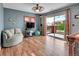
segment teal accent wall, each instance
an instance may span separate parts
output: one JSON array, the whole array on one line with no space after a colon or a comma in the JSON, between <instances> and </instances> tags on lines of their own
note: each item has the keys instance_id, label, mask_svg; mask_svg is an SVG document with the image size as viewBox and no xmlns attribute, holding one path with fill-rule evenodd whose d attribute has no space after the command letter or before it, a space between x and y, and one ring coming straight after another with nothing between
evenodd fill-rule
<instances>
[{"instance_id":1,"label":"teal accent wall","mask_svg":"<svg viewBox=\"0 0 79 59\"><path fill-rule=\"evenodd\" d=\"M32 16L36 17L36 30L40 29L39 28L39 15L34 14L27 12L15 10L6 8L4 8L4 29L14 28L18 28L17 27L21 29L23 31L25 28L24 20L24 16ZM14 20L15 24L13 24L13 23L9 21L9 19Z\"/></svg>"},{"instance_id":2,"label":"teal accent wall","mask_svg":"<svg viewBox=\"0 0 79 59\"><path fill-rule=\"evenodd\" d=\"M36 15L36 20L37 18L36 23L36 29L39 30L40 28L40 16L38 15Z\"/></svg>"},{"instance_id":3,"label":"teal accent wall","mask_svg":"<svg viewBox=\"0 0 79 59\"><path fill-rule=\"evenodd\" d=\"M0 47L1 45L1 32L4 28L4 24L3 15L3 6L0 2Z\"/></svg>"}]
</instances>

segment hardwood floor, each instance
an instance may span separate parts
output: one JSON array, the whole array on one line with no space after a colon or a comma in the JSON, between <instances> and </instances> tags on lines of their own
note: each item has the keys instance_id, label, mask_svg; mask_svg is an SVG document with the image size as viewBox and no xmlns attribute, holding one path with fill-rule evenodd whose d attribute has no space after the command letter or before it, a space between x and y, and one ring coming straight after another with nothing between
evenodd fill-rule
<instances>
[{"instance_id":1,"label":"hardwood floor","mask_svg":"<svg viewBox=\"0 0 79 59\"><path fill-rule=\"evenodd\" d=\"M15 46L7 48L2 48L0 54L2 56L66 56L67 54L66 46L65 45L65 41L60 40L52 38L53 37L45 36L41 36L37 37L32 37L24 38L23 42L22 42L19 44Z\"/></svg>"}]
</instances>

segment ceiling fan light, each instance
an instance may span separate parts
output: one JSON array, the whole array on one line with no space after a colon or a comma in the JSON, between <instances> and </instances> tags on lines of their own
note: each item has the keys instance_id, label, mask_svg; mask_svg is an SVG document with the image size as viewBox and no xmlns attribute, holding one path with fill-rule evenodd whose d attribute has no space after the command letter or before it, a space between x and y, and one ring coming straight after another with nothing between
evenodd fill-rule
<instances>
[{"instance_id":1,"label":"ceiling fan light","mask_svg":"<svg viewBox=\"0 0 79 59\"><path fill-rule=\"evenodd\" d=\"M34 10L37 12L39 12L39 9L36 9L38 10Z\"/></svg>"},{"instance_id":2,"label":"ceiling fan light","mask_svg":"<svg viewBox=\"0 0 79 59\"><path fill-rule=\"evenodd\" d=\"M44 9L44 7L40 6L38 5L40 4L36 4L36 6L31 9L35 12L42 12Z\"/></svg>"}]
</instances>

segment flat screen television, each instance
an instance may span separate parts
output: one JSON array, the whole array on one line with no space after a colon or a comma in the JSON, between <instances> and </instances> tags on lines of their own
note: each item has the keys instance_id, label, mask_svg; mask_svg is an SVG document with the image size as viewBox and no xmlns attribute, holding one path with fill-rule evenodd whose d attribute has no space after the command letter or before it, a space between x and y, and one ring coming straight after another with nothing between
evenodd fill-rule
<instances>
[{"instance_id":1,"label":"flat screen television","mask_svg":"<svg viewBox=\"0 0 79 59\"><path fill-rule=\"evenodd\" d=\"M26 23L26 28L34 28L35 27L35 23L29 22Z\"/></svg>"}]
</instances>

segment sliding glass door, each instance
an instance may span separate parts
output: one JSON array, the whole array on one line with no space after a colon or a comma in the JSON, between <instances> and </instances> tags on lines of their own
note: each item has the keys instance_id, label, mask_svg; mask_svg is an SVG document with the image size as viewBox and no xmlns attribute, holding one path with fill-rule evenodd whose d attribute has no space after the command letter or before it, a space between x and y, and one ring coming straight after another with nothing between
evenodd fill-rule
<instances>
[{"instance_id":1,"label":"sliding glass door","mask_svg":"<svg viewBox=\"0 0 79 59\"><path fill-rule=\"evenodd\" d=\"M60 16L55 16L55 21L54 22L55 26L53 27L55 27L54 31L55 37L60 39L64 39L65 31L65 15L58 15Z\"/></svg>"},{"instance_id":2,"label":"sliding glass door","mask_svg":"<svg viewBox=\"0 0 79 59\"><path fill-rule=\"evenodd\" d=\"M46 33L47 31L47 35L60 39L64 39L65 31L65 15L57 15L59 16L49 17L46 18L47 29Z\"/></svg>"}]
</instances>

